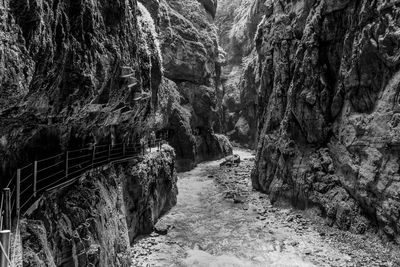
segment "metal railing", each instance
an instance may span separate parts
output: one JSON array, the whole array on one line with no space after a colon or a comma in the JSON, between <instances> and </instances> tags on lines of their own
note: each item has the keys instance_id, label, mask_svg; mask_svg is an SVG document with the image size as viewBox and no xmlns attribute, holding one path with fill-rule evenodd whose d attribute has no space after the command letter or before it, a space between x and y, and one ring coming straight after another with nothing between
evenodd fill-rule
<instances>
[{"instance_id":1,"label":"metal railing","mask_svg":"<svg viewBox=\"0 0 400 267\"><path fill-rule=\"evenodd\" d=\"M86 147L69 151L36 161L18 169L12 178L2 192L0 210L0 253L1 267L10 265L12 261L9 254L10 248L10 236L12 228L11 222L14 218L18 229L20 214L24 215L27 210L36 202L43 193L64 187L76 181L83 174L90 170L109 164L130 159L142 155L144 156L147 150L156 147L159 151L164 141L162 138L144 143L124 144L93 145Z\"/></svg>"}]
</instances>

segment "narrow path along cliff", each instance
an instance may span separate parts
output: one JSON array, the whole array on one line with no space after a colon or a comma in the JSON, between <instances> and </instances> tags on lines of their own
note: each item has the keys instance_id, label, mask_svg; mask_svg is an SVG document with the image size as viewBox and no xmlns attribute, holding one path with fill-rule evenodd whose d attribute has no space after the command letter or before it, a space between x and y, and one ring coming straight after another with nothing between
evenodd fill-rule
<instances>
[{"instance_id":1,"label":"narrow path along cliff","mask_svg":"<svg viewBox=\"0 0 400 267\"><path fill-rule=\"evenodd\" d=\"M234 151L241 156L242 161L239 166L227 167L220 167L220 161L204 162L191 171L179 174L178 186L179 192L177 205L157 223L158 233L154 233L137 241L132 247L133 266L396 266L400 266L399 251L383 245L379 239L370 234L356 235L325 226L322 219L311 212L304 213L289 208L272 206L267 196L251 190L250 173L254 158L251 151L238 150Z\"/></svg>"}]
</instances>

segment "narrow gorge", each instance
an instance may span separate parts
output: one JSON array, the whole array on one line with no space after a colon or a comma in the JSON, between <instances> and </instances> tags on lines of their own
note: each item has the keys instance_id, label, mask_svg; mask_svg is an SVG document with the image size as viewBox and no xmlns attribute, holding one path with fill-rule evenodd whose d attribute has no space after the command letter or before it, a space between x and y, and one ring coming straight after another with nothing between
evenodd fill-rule
<instances>
[{"instance_id":1,"label":"narrow gorge","mask_svg":"<svg viewBox=\"0 0 400 267\"><path fill-rule=\"evenodd\" d=\"M399 126L400 58L400 2L396 0L127 0L1 0L0 6L0 185L2 189L0 230L1 266L371 266L400 266L400 130Z\"/></svg>"}]
</instances>

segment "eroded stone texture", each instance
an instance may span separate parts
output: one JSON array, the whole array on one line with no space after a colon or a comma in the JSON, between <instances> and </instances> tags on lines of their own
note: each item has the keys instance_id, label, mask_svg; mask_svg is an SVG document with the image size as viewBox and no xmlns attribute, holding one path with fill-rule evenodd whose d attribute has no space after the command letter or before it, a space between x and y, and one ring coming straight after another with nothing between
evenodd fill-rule
<instances>
[{"instance_id":1,"label":"eroded stone texture","mask_svg":"<svg viewBox=\"0 0 400 267\"><path fill-rule=\"evenodd\" d=\"M50 0L40 1L26 1L9 0L1 2L2 36L0 66L0 156L2 160L1 173L2 177L11 177L15 173L16 167L32 162L35 158L44 158L69 148L84 146L95 139L97 144L108 143L111 139L117 142L132 140L137 141L139 137L152 126L148 119L154 110L157 102L157 94L162 75L160 54L155 43L154 33L151 29L152 18L146 15L143 8L138 10L137 1L92 1L82 0L70 2ZM151 92L151 97L134 101L136 93Z\"/></svg>"},{"instance_id":2,"label":"eroded stone texture","mask_svg":"<svg viewBox=\"0 0 400 267\"><path fill-rule=\"evenodd\" d=\"M28 216L21 229L24 266L130 266L130 243L140 234L149 234L160 216L171 208L176 202L177 189L176 185L175 156L173 149L168 146L163 146L162 152L149 154L141 161L134 161L126 163L116 164L104 170L100 169L87 174L81 181L57 192L45 195L40 201L38 209Z\"/></svg>"},{"instance_id":3,"label":"eroded stone texture","mask_svg":"<svg viewBox=\"0 0 400 267\"><path fill-rule=\"evenodd\" d=\"M357 232L363 232L371 223L377 225L390 237L399 240L400 226L400 216L398 212L400 207L399 190L400 186L397 125L400 51L399 41L400 9L397 1L320 1L316 0L298 1L260 1L266 6L265 16L259 26L256 37L256 45L260 72L259 127L258 154L252 177L254 188L270 193L273 201L288 199L304 207L313 204L320 206L331 222L344 229L353 229Z\"/></svg>"},{"instance_id":4,"label":"eroded stone texture","mask_svg":"<svg viewBox=\"0 0 400 267\"><path fill-rule=\"evenodd\" d=\"M222 69L222 79L223 93L221 115L222 115L223 127L231 139L243 145L253 147L255 143L257 124L257 114L259 80L258 76L259 74L257 58L254 41L258 23L261 21L265 8L264 3L259 1L239 0L224 0L219 2L219 6L216 19L219 30L220 45L224 49L225 55L225 60Z\"/></svg>"},{"instance_id":5,"label":"eroded stone texture","mask_svg":"<svg viewBox=\"0 0 400 267\"><path fill-rule=\"evenodd\" d=\"M197 151L210 151L214 155L210 149L197 147L192 129L201 127L211 131L214 141L220 140L213 134L213 128L219 128L218 109L215 104L219 89L219 65L220 55L215 27L211 14L215 11L216 1L146 1L120 0L112 2L80 0L72 3L52 0L23 2L14 0L8 0L1 3L2 35L0 66L0 153L1 161L0 175L9 179L14 175L17 167L26 165L37 158L44 158L66 150L88 145L94 141L98 144L113 142L138 142L141 137L154 130L169 129L178 132L180 125L184 125L185 133L184 153L177 152L178 159L190 162L182 165L190 168L196 164L198 158L208 158L207 154L197 156ZM160 87L164 77L163 68L166 78L177 84L179 92L193 90L193 96L182 102L173 113L172 121L177 121L176 125L161 124L153 114L162 113ZM184 107L189 100L194 109L188 106ZM180 145L171 140L177 149ZM175 91L172 85L170 94Z\"/></svg>"},{"instance_id":6,"label":"eroded stone texture","mask_svg":"<svg viewBox=\"0 0 400 267\"><path fill-rule=\"evenodd\" d=\"M131 167L128 171L124 173L125 177L122 177L123 183L124 200L126 212L126 218L129 231L129 237L132 243L138 235L148 234L152 232L155 224L159 218L172 208L176 204L178 191L176 183L177 179L175 167L175 152L170 146L164 145L164 149L162 153L152 153L141 162Z\"/></svg>"},{"instance_id":7,"label":"eroded stone texture","mask_svg":"<svg viewBox=\"0 0 400 267\"><path fill-rule=\"evenodd\" d=\"M220 84L220 68L221 52L219 48L216 28L208 7L212 6L215 10L216 2L191 0L180 1L174 0L161 0L159 9L160 25L159 33L165 78L160 89L160 108L157 120L165 128L170 130L169 143L176 149L178 166L180 170L190 170L198 161L213 159L225 156L231 152L231 146L226 140L221 138L214 133L220 129L219 111L220 107L218 101L221 91ZM162 98L168 100L163 102Z\"/></svg>"}]
</instances>

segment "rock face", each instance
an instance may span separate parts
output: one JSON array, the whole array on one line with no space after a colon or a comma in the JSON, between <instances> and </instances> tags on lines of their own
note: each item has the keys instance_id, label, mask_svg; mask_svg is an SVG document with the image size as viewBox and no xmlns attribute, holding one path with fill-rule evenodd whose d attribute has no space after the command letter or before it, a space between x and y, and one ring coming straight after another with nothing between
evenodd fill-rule
<instances>
[{"instance_id":1,"label":"rock face","mask_svg":"<svg viewBox=\"0 0 400 267\"><path fill-rule=\"evenodd\" d=\"M340 228L363 232L371 224L376 225L389 237L399 242L400 223L400 182L398 113L399 109L398 93L400 84L399 7L397 1L325 1L321 0L283 1L258 0L265 6L263 19L258 28L255 41L258 55L257 63L260 75L258 79L260 91L258 112L259 118L259 133L256 166L252 175L253 187L269 193L274 201L289 200L301 206L318 205L331 223L336 223Z\"/></svg>"},{"instance_id":2,"label":"rock face","mask_svg":"<svg viewBox=\"0 0 400 267\"><path fill-rule=\"evenodd\" d=\"M158 90L162 78L161 55L155 41L155 32L151 30L151 18L138 9L136 1L126 1L120 0L109 2L81 0L70 2L48 0L42 1L25 1L7 0L1 2L1 34L3 41L0 45L1 56L0 63L0 155L2 164L0 173L2 177L11 177L17 166L21 166L31 162L36 158L42 158L64 150L85 145L94 139L99 144L114 141L119 142L137 139L152 127L150 117L154 113ZM142 91L149 94L150 98L135 99Z\"/></svg>"},{"instance_id":3,"label":"rock face","mask_svg":"<svg viewBox=\"0 0 400 267\"><path fill-rule=\"evenodd\" d=\"M212 17L216 9L216 1L174 1L170 0L128 1L119 0L111 2L82 0L67 3L54 0L30 1L4 0L0 5L1 30L0 87L0 155L1 160L0 175L4 184L14 175L17 168L32 162L36 158L43 158L92 143L103 144L113 142L135 142L152 131L168 130L176 135L171 137L170 143L177 149L178 165L190 169L201 159L209 159L217 155L221 158L230 152L230 145L223 151L214 151L209 147L201 147L197 144L208 146L207 140L212 140L211 145L220 140L213 132L219 129L218 107L216 99L219 88L219 53L217 36ZM163 97L171 98L177 105L162 106ZM204 129L201 135L195 137L192 131L197 128ZM178 99L173 98L176 90L182 96ZM164 117L166 112L172 117Z\"/></svg>"},{"instance_id":4,"label":"rock face","mask_svg":"<svg viewBox=\"0 0 400 267\"><path fill-rule=\"evenodd\" d=\"M228 140L215 134L220 128L218 97L221 93L220 80L220 68L221 54L218 43L217 31L213 19L216 8L216 1L179 0L161 0L159 3L158 12L156 17L159 22L159 36L165 76L162 83L159 95L160 100L157 120L162 127L169 130L169 143L176 149L178 166L180 170L188 170L194 167L200 161L223 157L231 153L232 149Z\"/></svg>"},{"instance_id":5,"label":"rock face","mask_svg":"<svg viewBox=\"0 0 400 267\"><path fill-rule=\"evenodd\" d=\"M55 193L47 195L42 199L37 210L24 221L21 231L24 255L24 266L130 266L130 244L138 235L152 232L154 225L159 217L176 203L177 187L176 188L175 155L173 149L165 145L162 152L150 154L143 161L117 164L104 170L98 170L90 173L80 182Z\"/></svg>"},{"instance_id":6,"label":"rock face","mask_svg":"<svg viewBox=\"0 0 400 267\"><path fill-rule=\"evenodd\" d=\"M164 152L151 154L141 162L131 167L124 173L125 177L121 177L123 181L123 191L126 215L130 241L133 242L137 236L151 233L157 220L176 204L178 191L176 182L177 180L175 166L175 151L170 147L164 145Z\"/></svg>"},{"instance_id":7,"label":"rock face","mask_svg":"<svg viewBox=\"0 0 400 267\"><path fill-rule=\"evenodd\" d=\"M258 23L261 21L265 7L262 2L258 1L244 0L220 0L216 19L219 30L218 33L220 40L220 44L225 53L225 61L221 71L223 91L221 115L223 123L223 127L231 139L243 145L254 147L257 131L257 114L259 79L259 74L256 49L253 41L256 33Z\"/></svg>"}]
</instances>

